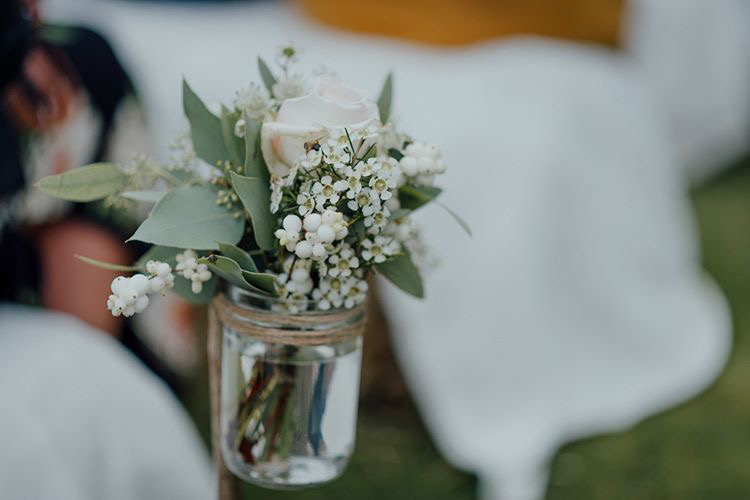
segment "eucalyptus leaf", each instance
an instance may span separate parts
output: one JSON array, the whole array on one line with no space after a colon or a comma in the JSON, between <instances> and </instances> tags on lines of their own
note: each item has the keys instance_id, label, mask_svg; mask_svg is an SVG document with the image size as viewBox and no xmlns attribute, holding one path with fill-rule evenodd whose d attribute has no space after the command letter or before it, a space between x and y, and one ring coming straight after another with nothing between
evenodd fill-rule
<instances>
[{"instance_id":1,"label":"eucalyptus leaf","mask_svg":"<svg viewBox=\"0 0 750 500\"><path fill-rule=\"evenodd\" d=\"M262 153L260 144L261 138L261 124L251 118L246 114L244 115L245 123L245 134L244 141L245 147L244 170L245 175L249 177L256 177L262 179L268 180L269 174Z\"/></svg>"},{"instance_id":2,"label":"eucalyptus leaf","mask_svg":"<svg viewBox=\"0 0 750 500\"><path fill-rule=\"evenodd\" d=\"M221 242L218 242L219 251L223 255L230 258L238 263L238 264L242 270L253 272L257 272L257 268L251 256L244 250L235 245Z\"/></svg>"},{"instance_id":3,"label":"eucalyptus leaf","mask_svg":"<svg viewBox=\"0 0 750 500\"><path fill-rule=\"evenodd\" d=\"M180 275L176 275L173 288L169 290L192 304L199 305L206 304L211 301L216 292L219 282L218 278L214 276L208 281L203 283L201 291L197 294L193 293L192 288L192 282Z\"/></svg>"},{"instance_id":4,"label":"eucalyptus leaf","mask_svg":"<svg viewBox=\"0 0 750 500\"><path fill-rule=\"evenodd\" d=\"M276 78L275 78L267 65L262 59L263 58L258 57L257 61L260 74L263 82L269 93L269 94L273 95L273 86L276 82Z\"/></svg>"},{"instance_id":5,"label":"eucalyptus leaf","mask_svg":"<svg viewBox=\"0 0 750 500\"><path fill-rule=\"evenodd\" d=\"M418 270L412 261L410 255L406 252L374 266L376 271L404 291L416 297L420 298L424 298L424 293L422 280Z\"/></svg>"},{"instance_id":6,"label":"eucalyptus leaf","mask_svg":"<svg viewBox=\"0 0 750 500\"><path fill-rule=\"evenodd\" d=\"M185 80L183 80L183 104L184 112L189 121L193 146L197 156L214 166L221 162L230 160L230 155L225 144L224 135L220 118L210 112L206 106L192 90Z\"/></svg>"},{"instance_id":7,"label":"eucalyptus leaf","mask_svg":"<svg viewBox=\"0 0 750 500\"><path fill-rule=\"evenodd\" d=\"M388 151L389 156L392 158L396 159L397 161L403 159L404 155L401 151L395 148L390 148Z\"/></svg>"},{"instance_id":8,"label":"eucalyptus leaf","mask_svg":"<svg viewBox=\"0 0 750 500\"><path fill-rule=\"evenodd\" d=\"M237 117L232 113L222 104L220 119L224 141L230 160L233 166L239 166L244 164L244 140L240 138L234 133L235 125L237 121Z\"/></svg>"},{"instance_id":9,"label":"eucalyptus leaf","mask_svg":"<svg viewBox=\"0 0 750 500\"><path fill-rule=\"evenodd\" d=\"M207 265L211 271L228 282L243 289L262 293L270 295L275 295L274 276L270 274L258 273L243 271L238 263L231 258L221 255L213 255L201 258L199 262Z\"/></svg>"},{"instance_id":10,"label":"eucalyptus leaf","mask_svg":"<svg viewBox=\"0 0 750 500\"><path fill-rule=\"evenodd\" d=\"M471 229L467 223L454 211L440 201L436 201L436 204L445 210L448 214L452 216L462 229L466 232L469 237L473 237Z\"/></svg>"},{"instance_id":11,"label":"eucalyptus leaf","mask_svg":"<svg viewBox=\"0 0 750 500\"><path fill-rule=\"evenodd\" d=\"M183 187L171 190L155 205L148 217L140 226L130 240L137 240L158 245L199 250L213 250L218 248L217 240L235 244L242 238L244 229L244 219L235 217L233 213L222 206L216 204L216 193L212 189L201 187Z\"/></svg>"},{"instance_id":12,"label":"eucalyptus leaf","mask_svg":"<svg viewBox=\"0 0 750 500\"><path fill-rule=\"evenodd\" d=\"M156 245L154 245L141 256L135 264L138 268L145 269L146 263L150 260L166 262L174 268L176 264L176 255L183 252L184 250L179 248Z\"/></svg>"},{"instance_id":13,"label":"eucalyptus leaf","mask_svg":"<svg viewBox=\"0 0 750 500\"><path fill-rule=\"evenodd\" d=\"M389 73L385 81L379 97L377 101L380 117L382 123L387 123L390 117L392 98L392 73Z\"/></svg>"},{"instance_id":14,"label":"eucalyptus leaf","mask_svg":"<svg viewBox=\"0 0 750 500\"><path fill-rule=\"evenodd\" d=\"M77 168L60 174L44 177L35 184L36 188L48 195L68 201L87 202L101 199L121 191L126 185L127 177L123 171L114 164L106 163L97 163Z\"/></svg>"},{"instance_id":15,"label":"eucalyptus leaf","mask_svg":"<svg viewBox=\"0 0 750 500\"><path fill-rule=\"evenodd\" d=\"M80 255L75 255L75 257L84 262L99 268L110 270L125 272L134 272L142 270L142 268L136 265L129 266L110 263L106 262L96 259Z\"/></svg>"},{"instance_id":16,"label":"eucalyptus leaf","mask_svg":"<svg viewBox=\"0 0 750 500\"><path fill-rule=\"evenodd\" d=\"M398 196L402 208L414 210L432 201L440 195L442 191L440 188L431 186L413 186L408 184L399 188Z\"/></svg>"},{"instance_id":17,"label":"eucalyptus leaf","mask_svg":"<svg viewBox=\"0 0 750 500\"><path fill-rule=\"evenodd\" d=\"M250 216L252 224L254 238L261 249L269 251L273 249L275 244L274 229L274 218L270 210L270 187L267 181L263 178L242 176L232 172L231 176L234 189ZM219 237L218 241L228 241L235 244L238 240L232 241Z\"/></svg>"},{"instance_id":18,"label":"eucalyptus leaf","mask_svg":"<svg viewBox=\"0 0 750 500\"><path fill-rule=\"evenodd\" d=\"M124 198L142 202L151 203L155 203L159 201L166 193L166 191L144 190L139 191L128 191L120 193L120 196Z\"/></svg>"}]
</instances>

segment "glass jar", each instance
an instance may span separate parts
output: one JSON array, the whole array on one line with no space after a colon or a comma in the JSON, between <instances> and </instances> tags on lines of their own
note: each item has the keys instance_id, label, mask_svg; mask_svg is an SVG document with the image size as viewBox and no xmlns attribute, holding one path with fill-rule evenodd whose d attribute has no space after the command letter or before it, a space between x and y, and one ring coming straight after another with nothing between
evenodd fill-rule
<instances>
[{"instance_id":1,"label":"glass jar","mask_svg":"<svg viewBox=\"0 0 750 500\"><path fill-rule=\"evenodd\" d=\"M222 354L220 420L222 457L228 469L240 478L260 486L281 489L291 489L314 485L332 480L342 474L353 452L355 440L362 344L361 330L365 319L365 309L322 312L305 311L291 314L278 299L246 291L236 287L229 287L225 296L231 306L230 321L225 318L222 323L223 341ZM303 311L313 304L301 304ZM335 335L343 331L349 334Z\"/></svg>"}]
</instances>

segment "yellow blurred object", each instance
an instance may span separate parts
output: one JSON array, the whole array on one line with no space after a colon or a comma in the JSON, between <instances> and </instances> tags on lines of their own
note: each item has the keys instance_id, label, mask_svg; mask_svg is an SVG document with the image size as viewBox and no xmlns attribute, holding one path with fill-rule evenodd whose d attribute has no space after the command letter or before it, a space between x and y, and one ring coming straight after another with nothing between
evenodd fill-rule
<instances>
[{"instance_id":1,"label":"yellow blurred object","mask_svg":"<svg viewBox=\"0 0 750 500\"><path fill-rule=\"evenodd\" d=\"M534 34L617 46L620 38L620 24L625 8L625 0L379 0L375 2L363 2L348 0L298 0L304 10L311 16L321 22L346 30L363 33L384 35L440 45L460 45L520 34Z\"/></svg>"}]
</instances>

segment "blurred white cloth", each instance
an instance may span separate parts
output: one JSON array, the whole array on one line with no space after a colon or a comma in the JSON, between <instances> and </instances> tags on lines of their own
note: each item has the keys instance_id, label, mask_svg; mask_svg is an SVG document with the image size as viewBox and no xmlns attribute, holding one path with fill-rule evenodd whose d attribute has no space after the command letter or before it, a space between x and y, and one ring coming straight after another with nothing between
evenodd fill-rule
<instances>
[{"instance_id":1,"label":"blurred white cloth","mask_svg":"<svg viewBox=\"0 0 750 500\"><path fill-rule=\"evenodd\" d=\"M187 415L167 388L110 338L67 315L0 303L0 497L4 500L208 500L215 494L208 457Z\"/></svg>"},{"instance_id":2,"label":"blurred white cloth","mask_svg":"<svg viewBox=\"0 0 750 500\"><path fill-rule=\"evenodd\" d=\"M426 423L446 457L456 465L479 472L485 499L528 500L543 496L548 461L560 444L575 438L623 428L695 394L713 380L726 361L732 327L722 298L702 275L686 193L688 168L716 155L732 157L747 147L748 117L747 17L740 19L741 2L639 0L628 31L627 53L547 40L519 39L448 50L337 32L310 23L288 6L269 3L191 6L52 0L48 7L60 18L88 21L108 35L132 72L146 104L158 156L185 124L180 112L179 78L183 75L206 101L231 100L235 89L256 78L255 53L271 58L276 47L290 39L305 47L304 66L327 65L344 79L377 93L386 69L395 69L395 118L403 130L441 147L450 170L442 180L445 202L467 218L476 235L470 241L437 206L418 216L442 266L427 278L427 301L417 302L386 286L384 293L397 351Z\"/></svg>"}]
</instances>

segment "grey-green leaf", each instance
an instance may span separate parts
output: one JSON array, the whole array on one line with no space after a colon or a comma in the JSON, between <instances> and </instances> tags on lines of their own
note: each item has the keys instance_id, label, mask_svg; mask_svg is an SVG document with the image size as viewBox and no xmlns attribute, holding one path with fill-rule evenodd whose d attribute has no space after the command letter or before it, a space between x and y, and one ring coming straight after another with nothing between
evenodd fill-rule
<instances>
[{"instance_id":1,"label":"grey-green leaf","mask_svg":"<svg viewBox=\"0 0 750 500\"><path fill-rule=\"evenodd\" d=\"M263 178L242 176L232 172L231 174L233 187L250 216L252 224L254 237L258 245L261 249L269 251L273 249L275 244L274 229L274 218L270 210L270 187L267 181ZM226 239L218 239L222 241L230 241Z\"/></svg>"},{"instance_id":2,"label":"grey-green leaf","mask_svg":"<svg viewBox=\"0 0 750 500\"><path fill-rule=\"evenodd\" d=\"M390 117L392 100L392 73L389 73L385 81L379 97L377 101L380 117L382 123L387 123Z\"/></svg>"},{"instance_id":3,"label":"grey-green leaf","mask_svg":"<svg viewBox=\"0 0 750 500\"><path fill-rule=\"evenodd\" d=\"M51 196L69 201L86 202L104 198L120 191L125 188L127 177L123 171L115 165L107 163L97 163L73 169L67 172L45 177L38 181L35 185L39 190Z\"/></svg>"},{"instance_id":4,"label":"grey-green leaf","mask_svg":"<svg viewBox=\"0 0 750 500\"><path fill-rule=\"evenodd\" d=\"M408 184L401 187L398 194L401 207L410 210L414 210L432 201L440 195L441 189L437 187L429 186L413 186Z\"/></svg>"},{"instance_id":5,"label":"grey-green leaf","mask_svg":"<svg viewBox=\"0 0 750 500\"><path fill-rule=\"evenodd\" d=\"M382 263L375 265L375 270L404 291L416 297L420 298L424 298L424 293L422 280L418 270L407 253L396 256Z\"/></svg>"},{"instance_id":6,"label":"grey-green leaf","mask_svg":"<svg viewBox=\"0 0 750 500\"><path fill-rule=\"evenodd\" d=\"M262 81L270 94L273 95L273 86L276 82L276 78L275 78L267 65L262 59L263 58L258 57L258 66Z\"/></svg>"},{"instance_id":7,"label":"grey-green leaf","mask_svg":"<svg viewBox=\"0 0 750 500\"><path fill-rule=\"evenodd\" d=\"M230 111L222 104L220 120L225 145L231 162L233 166L238 166L243 165L245 155L244 150L244 140L238 137L234 132L235 127L237 120L237 116Z\"/></svg>"},{"instance_id":8,"label":"grey-green leaf","mask_svg":"<svg viewBox=\"0 0 750 500\"><path fill-rule=\"evenodd\" d=\"M200 187L184 187L171 190L155 205L148 217L141 225L130 239L165 246L199 250L212 250L218 248L217 240L235 244L242 238L244 227L244 218L235 218L234 213L216 204L216 193L211 189Z\"/></svg>"},{"instance_id":9,"label":"grey-green leaf","mask_svg":"<svg viewBox=\"0 0 750 500\"><path fill-rule=\"evenodd\" d=\"M224 135L220 118L210 112L206 106L192 90L185 80L183 80L183 104L184 112L190 124L192 143L197 156L214 166L223 161L230 160L230 156L225 144Z\"/></svg>"},{"instance_id":10,"label":"grey-green leaf","mask_svg":"<svg viewBox=\"0 0 750 500\"><path fill-rule=\"evenodd\" d=\"M473 237L471 229L467 223L454 211L440 201L436 201L436 204L445 210L448 214L452 216L459 226L466 232L469 237Z\"/></svg>"},{"instance_id":11,"label":"grey-green leaf","mask_svg":"<svg viewBox=\"0 0 750 500\"><path fill-rule=\"evenodd\" d=\"M251 118L246 114L244 115L245 123L245 147L244 170L245 175L249 177L256 177L262 179L268 180L269 174L262 153L260 144L261 136L261 124Z\"/></svg>"},{"instance_id":12,"label":"grey-green leaf","mask_svg":"<svg viewBox=\"0 0 750 500\"><path fill-rule=\"evenodd\" d=\"M124 198L142 202L151 203L155 203L159 201L166 193L166 191L144 190L139 191L129 191L120 193L120 196Z\"/></svg>"},{"instance_id":13,"label":"grey-green leaf","mask_svg":"<svg viewBox=\"0 0 750 500\"><path fill-rule=\"evenodd\" d=\"M170 291L176 294L190 303L198 305L207 304L214 297L219 281L215 275L208 281L203 283L201 291L197 294L193 293L191 280L189 280L179 275L176 274L173 288Z\"/></svg>"},{"instance_id":14,"label":"grey-green leaf","mask_svg":"<svg viewBox=\"0 0 750 500\"><path fill-rule=\"evenodd\" d=\"M221 254L237 262L242 270L253 272L257 272L257 268L251 256L244 250L235 245L221 242L218 242L219 250Z\"/></svg>"},{"instance_id":15,"label":"grey-green leaf","mask_svg":"<svg viewBox=\"0 0 750 500\"><path fill-rule=\"evenodd\" d=\"M271 274L255 273L242 270L239 264L231 258L221 255L213 255L199 259L199 262L207 264L211 271L221 278L234 285L247 290L274 295L275 295L274 278ZM256 283L262 285L256 287Z\"/></svg>"},{"instance_id":16,"label":"grey-green leaf","mask_svg":"<svg viewBox=\"0 0 750 500\"><path fill-rule=\"evenodd\" d=\"M131 266L115 264L84 256L80 255L75 255L75 257L84 262L99 268L110 270L125 272L135 272L141 270L140 266L135 265Z\"/></svg>"}]
</instances>

